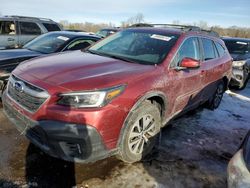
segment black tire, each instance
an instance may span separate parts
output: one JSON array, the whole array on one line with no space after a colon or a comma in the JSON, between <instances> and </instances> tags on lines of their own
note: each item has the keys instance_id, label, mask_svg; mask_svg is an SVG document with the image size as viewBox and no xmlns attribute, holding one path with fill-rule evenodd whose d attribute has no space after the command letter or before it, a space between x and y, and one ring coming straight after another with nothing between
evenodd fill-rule
<instances>
[{"instance_id":1,"label":"black tire","mask_svg":"<svg viewBox=\"0 0 250 188\"><path fill-rule=\"evenodd\" d=\"M222 80L218 82L215 92L212 97L208 100L207 104L207 108L211 110L214 110L218 108L221 102L223 95L225 91L225 85L224 80L223 82Z\"/></svg>"},{"instance_id":2,"label":"black tire","mask_svg":"<svg viewBox=\"0 0 250 188\"><path fill-rule=\"evenodd\" d=\"M119 144L119 153L117 154L117 158L125 162L129 163L133 163L141 160L151 151L158 140L161 126L161 122L160 111L158 107L149 101L144 101L139 107L132 111L127 120L124 128L122 132ZM151 129L146 127L154 127ZM139 136L134 136L137 135Z\"/></svg>"}]
</instances>

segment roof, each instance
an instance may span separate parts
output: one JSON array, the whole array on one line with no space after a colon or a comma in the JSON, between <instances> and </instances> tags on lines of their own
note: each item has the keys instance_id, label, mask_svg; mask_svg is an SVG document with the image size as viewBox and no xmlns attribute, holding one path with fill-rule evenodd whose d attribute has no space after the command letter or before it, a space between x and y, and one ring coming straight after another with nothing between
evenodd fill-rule
<instances>
[{"instance_id":1,"label":"roof","mask_svg":"<svg viewBox=\"0 0 250 188\"><path fill-rule=\"evenodd\" d=\"M200 34L206 35L210 35L210 36L219 38L219 34L217 32L210 30L205 30L197 26L188 25L184 25L168 24L153 24L139 23L131 26L128 28L151 28L155 31L156 28L159 28L170 31L170 32L175 30L175 32L178 32L179 30L179 34L185 33L188 32L196 32Z\"/></svg>"},{"instance_id":2,"label":"roof","mask_svg":"<svg viewBox=\"0 0 250 188\"><path fill-rule=\"evenodd\" d=\"M125 30L141 31L139 30L144 31L148 31L152 32L154 31L158 33L163 33L167 34L169 33L178 34L180 35L184 33L182 30L173 28L169 28L155 27L131 27L133 28L128 28Z\"/></svg>"},{"instance_id":3,"label":"roof","mask_svg":"<svg viewBox=\"0 0 250 188\"><path fill-rule=\"evenodd\" d=\"M104 31L102 30L111 31L118 31L122 29L118 28L102 28L104 29L100 29L99 31Z\"/></svg>"},{"instance_id":4,"label":"roof","mask_svg":"<svg viewBox=\"0 0 250 188\"><path fill-rule=\"evenodd\" d=\"M98 36L83 32L79 32L67 31L56 31L52 32L46 33L46 35L51 35L56 34L60 35L60 34L65 36L69 38L85 37L89 37L96 38L100 39L100 37Z\"/></svg>"},{"instance_id":5,"label":"roof","mask_svg":"<svg viewBox=\"0 0 250 188\"><path fill-rule=\"evenodd\" d=\"M51 19L45 18L33 17L25 16L11 15L7 15L5 16L1 16L0 18L3 19L15 18L16 19L22 19L33 20L47 22L55 22Z\"/></svg>"},{"instance_id":6,"label":"roof","mask_svg":"<svg viewBox=\"0 0 250 188\"><path fill-rule=\"evenodd\" d=\"M232 37L220 37L224 40L231 41L237 41L235 40L245 42L250 42L250 38L246 38Z\"/></svg>"}]
</instances>

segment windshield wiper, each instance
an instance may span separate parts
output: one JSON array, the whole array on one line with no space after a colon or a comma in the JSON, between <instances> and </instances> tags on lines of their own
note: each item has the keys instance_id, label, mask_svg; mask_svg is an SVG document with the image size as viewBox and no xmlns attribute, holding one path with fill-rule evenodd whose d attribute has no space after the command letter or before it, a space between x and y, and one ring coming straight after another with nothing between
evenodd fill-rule
<instances>
[{"instance_id":1,"label":"windshield wiper","mask_svg":"<svg viewBox=\"0 0 250 188\"><path fill-rule=\"evenodd\" d=\"M118 56L112 54L108 54L96 51L90 50L86 50L86 52L90 52L89 53L102 56L109 57L116 59L117 59L131 63L137 63L129 59L124 57Z\"/></svg>"}]
</instances>

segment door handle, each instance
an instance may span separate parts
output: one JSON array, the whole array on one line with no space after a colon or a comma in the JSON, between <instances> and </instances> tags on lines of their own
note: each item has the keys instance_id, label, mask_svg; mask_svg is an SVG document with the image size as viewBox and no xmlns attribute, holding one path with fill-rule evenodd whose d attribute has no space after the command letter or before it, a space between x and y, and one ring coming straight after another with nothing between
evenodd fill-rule
<instances>
[{"instance_id":1,"label":"door handle","mask_svg":"<svg viewBox=\"0 0 250 188\"><path fill-rule=\"evenodd\" d=\"M206 70L201 70L201 72L200 77L204 77L205 71Z\"/></svg>"},{"instance_id":2,"label":"door handle","mask_svg":"<svg viewBox=\"0 0 250 188\"><path fill-rule=\"evenodd\" d=\"M9 38L6 40L11 41L15 41L15 39L13 38Z\"/></svg>"}]
</instances>

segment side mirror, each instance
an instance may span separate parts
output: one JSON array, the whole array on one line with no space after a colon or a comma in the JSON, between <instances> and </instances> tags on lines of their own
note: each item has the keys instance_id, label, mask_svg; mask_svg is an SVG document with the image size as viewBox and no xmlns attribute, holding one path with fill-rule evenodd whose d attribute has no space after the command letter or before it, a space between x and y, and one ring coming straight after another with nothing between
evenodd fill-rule
<instances>
[{"instance_id":1,"label":"side mirror","mask_svg":"<svg viewBox=\"0 0 250 188\"><path fill-rule=\"evenodd\" d=\"M185 58L181 61L180 66L180 67L187 68L199 68L200 66L200 62L197 60L190 58Z\"/></svg>"}]
</instances>

